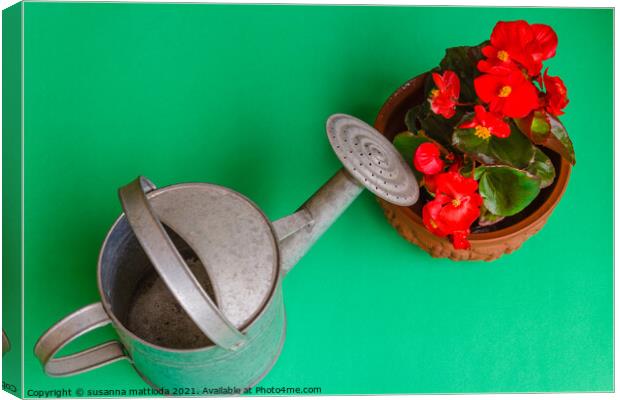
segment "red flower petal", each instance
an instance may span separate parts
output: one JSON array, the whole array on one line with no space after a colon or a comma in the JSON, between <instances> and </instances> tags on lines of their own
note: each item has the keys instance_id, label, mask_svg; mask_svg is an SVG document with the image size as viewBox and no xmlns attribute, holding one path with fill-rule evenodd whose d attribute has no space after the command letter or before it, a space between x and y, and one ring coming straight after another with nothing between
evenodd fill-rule
<instances>
[{"instance_id":1,"label":"red flower petal","mask_svg":"<svg viewBox=\"0 0 620 400\"><path fill-rule=\"evenodd\" d=\"M443 207L439 215L439 220L451 227L451 231L458 230L468 229L473 222L480 216L479 205L477 195L471 195L469 196L460 196L454 199L448 204Z\"/></svg>"},{"instance_id":2,"label":"red flower petal","mask_svg":"<svg viewBox=\"0 0 620 400\"><path fill-rule=\"evenodd\" d=\"M423 181L426 188L429 192L434 194L436 191L436 179L437 175L424 175Z\"/></svg>"},{"instance_id":3,"label":"red flower petal","mask_svg":"<svg viewBox=\"0 0 620 400\"><path fill-rule=\"evenodd\" d=\"M467 242L466 237L469 232L469 227L480 216L480 207L483 200L477 192L477 183L474 179L465 177L456 172L447 172L433 176L436 186L436 193L435 198L423 207L423 222L429 231L439 236L452 235L452 239L456 246L465 246Z\"/></svg>"},{"instance_id":4,"label":"red flower petal","mask_svg":"<svg viewBox=\"0 0 620 400\"><path fill-rule=\"evenodd\" d=\"M451 199L461 195L467 195L475 193L478 189L478 185L477 181L471 178L468 178L455 172L448 172L440 174L436 179L437 189L437 193L448 195Z\"/></svg>"},{"instance_id":5,"label":"red flower petal","mask_svg":"<svg viewBox=\"0 0 620 400\"><path fill-rule=\"evenodd\" d=\"M466 129L474 128L477 124L475 119L470 120L472 121L468 121L461 123L457 128Z\"/></svg>"},{"instance_id":6,"label":"red flower petal","mask_svg":"<svg viewBox=\"0 0 620 400\"><path fill-rule=\"evenodd\" d=\"M449 169L449 171L458 173L462 167L463 161L461 157L457 157L450 166Z\"/></svg>"},{"instance_id":7,"label":"red flower petal","mask_svg":"<svg viewBox=\"0 0 620 400\"><path fill-rule=\"evenodd\" d=\"M481 100L489 104L490 111L498 113L503 116L507 116L513 118L518 118L526 116L529 112L538 107L538 92L535 86L518 71L514 71L506 75L499 75L485 74L478 77L474 80L474 87Z\"/></svg>"},{"instance_id":8,"label":"red flower petal","mask_svg":"<svg viewBox=\"0 0 620 400\"><path fill-rule=\"evenodd\" d=\"M449 119L453 117L455 113L455 108L456 104L455 100L445 94L440 93L439 95L433 96L429 99L432 111L436 114L442 115L444 118Z\"/></svg>"},{"instance_id":9,"label":"red flower petal","mask_svg":"<svg viewBox=\"0 0 620 400\"><path fill-rule=\"evenodd\" d=\"M444 168L444 161L440 157L440 148L435 144L430 142L426 142L418 146L414 155L414 165L417 170L428 175L433 175L438 173Z\"/></svg>"},{"instance_id":10,"label":"red flower petal","mask_svg":"<svg viewBox=\"0 0 620 400\"><path fill-rule=\"evenodd\" d=\"M423 208L422 213L423 222L426 228L432 233L438 236L443 237L449 233L443 229L443 225L438 219L438 215L442 208L441 202L437 200L432 200L425 204Z\"/></svg>"},{"instance_id":11,"label":"red flower petal","mask_svg":"<svg viewBox=\"0 0 620 400\"><path fill-rule=\"evenodd\" d=\"M525 20L509 21L499 21L494 28L491 35L491 44L497 48L505 48L509 49L522 48L533 39L533 34L529 25Z\"/></svg>"},{"instance_id":12,"label":"red flower petal","mask_svg":"<svg viewBox=\"0 0 620 400\"><path fill-rule=\"evenodd\" d=\"M506 22L502 21L497 23L491 35L491 48L485 46L482 51L487 59L479 62L478 67L481 72L490 73L506 73L500 69L516 62L527 71L530 76L534 77L539 75L542 68L542 61L554 56L557 46L557 36L550 26L542 24L536 24L530 25L524 20Z\"/></svg>"},{"instance_id":13,"label":"red flower petal","mask_svg":"<svg viewBox=\"0 0 620 400\"><path fill-rule=\"evenodd\" d=\"M526 116L539 105L538 95L538 91L532 83L528 81L523 82L514 86L513 85L511 95L506 100L502 109L502 114L512 118L521 118Z\"/></svg>"},{"instance_id":14,"label":"red flower petal","mask_svg":"<svg viewBox=\"0 0 620 400\"><path fill-rule=\"evenodd\" d=\"M433 73L432 78L437 88L431 91L431 95L429 96L429 100L432 110L435 114L439 114L448 119L453 117L455 113L455 107L460 94L460 82L458 76L453 71L447 70L443 74Z\"/></svg>"},{"instance_id":15,"label":"red flower petal","mask_svg":"<svg viewBox=\"0 0 620 400\"><path fill-rule=\"evenodd\" d=\"M445 87L442 75L441 75L438 73L432 73L432 78L434 82L435 85L440 92L445 90Z\"/></svg>"},{"instance_id":16,"label":"red flower petal","mask_svg":"<svg viewBox=\"0 0 620 400\"><path fill-rule=\"evenodd\" d=\"M499 120L499 122L490 130L492 135L493 135L500 138L506 138L510 136L511 132L510 125L504 121L503 120Z\"/></svg>"},{"instance_id":17,"label":"red flower petal","mask_svg":"<svg viewBox=\"0 0 620 400\"><path fill-rule=\"evenodd\" d=\"M452 71L448 70L444 72L443 78L446 84L446 91L455 101L459 99L458 98L460 93L460 81L457 74Z\"/></svg>"},{"instance_id":18,"label":"red flower petal","mask_svg":"<svg viewBox=\"0 0 620 400\"><path fill-rule=\"evenodd\" d=\"M510 136L511 131L508 123L506 123L502 117L494 113L486 111L484 107L480 105L476 105L474 108L475 114L472 120L461 124L458 128L466 128L464 129L476 128L476 135L482 138L488 137L492 135L502 138ZM486 132L481 129L479 128L486 128Z\"/></svg>"},{"instance_id":19,"label":"red flower petal","mask_svg":"<svg viewBox=\"0 0 620 400\"><path fill-rule=\"evenodd\" d=\"M477 95L483 102L488 103L495 99L500 88L501 88L499 78L498 76L488 74L484 74L474 79L474 87Z\"/></svg>"},{"instance_id":20,"label":"red flower petal","mask_svg":"<svg viewBox=\"0 0 620 400\"><path fill-rule=\"evenodd\" d=\"M483 106L479 105L475 107L475 119L480 126L487 128L490 134L501 138L505 138L509 136L511 132L509 124L505 122L502 117L494 113L486 111Z\"/></svg>"},{"instance_id":21,"label":"red flower petal","mask_svg":"<svg viewBox=\"0 0 620 400\"><path fill-rule=\"evenodd\" d=\"M484 119L487 113L486 109L481 105L476 105L474 108L475 115L477 119Z\"/></svg>"},{"instance_id":22,"label":"red flower petal","mask_svg":"<svg viewBox=\"0 0 620 400\"><path fill-rule=\"evenodd\" d=\"M466 239L469 234L469 230L463 230L461 231L456 231L452 233L452 242L455 249L468 249L471 247L470 242Z\"/></svg>"},{"instance_id":23,"label":"red flower petal","mask_svg":"<svg viewBox=\"0 0 620 400\"><path fill-rule=\"evenodd\" d=\"M555 32L550 26L543 24L532 24L531 28L534 35L534 41L536 44L536 55L542 61L546 60L555 56L558 40L557 34Z\"/></svg>"},{"instance_id":24,"label":"red flower petal","mask_svg":"<svg viewBox=\"0 0 620 400\"><path fill-rule=\"evenodd\" d=\"M567 90L561 78L557 77L548 76L548 68L544 74L544 84L546 91L544 99L545 107L546 111L553 115L558 116L564 114L563 109L568 105L569 101L567 94Z\"/></svg>"},{"instance_id":25,"label":"red flower petal","mask_svg":"<svg viewBox=\"0 0 620 400\"><path fill-rule=\"evenodd\" d=\"M481 51L483 55L489 58L495 58L497 55L497 49L494 47L490 45L489 45L482 47Z\"/></svg>"},{"instance_id":26,"label":"red flower petal","mask_svg":"<svg viewBox=\"0 0 620 400\"><path fill-rule=\"evenodd\" d=\"M511 73L519 68L513 61L507 62L502 61L495 58L491 58L486 60L480 60L477 65L477 67L480 72L492 74L497 75L505 75Z\"/></svg>"}]
</instances>

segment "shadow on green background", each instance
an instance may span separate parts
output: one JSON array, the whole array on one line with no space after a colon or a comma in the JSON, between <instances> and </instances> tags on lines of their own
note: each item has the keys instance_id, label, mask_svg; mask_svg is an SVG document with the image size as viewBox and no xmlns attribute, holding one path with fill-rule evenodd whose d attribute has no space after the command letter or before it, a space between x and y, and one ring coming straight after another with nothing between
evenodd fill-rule
<instances>
[{"instance_id":1,"label":"shadow on green background","mask_svg":"<svg viewBox=\"0 0 620 400\"><path fill-rule=\"evenodd\" d=\"M342 394L559 391L609 391L613 389L612 107L613 11L608 9L466 8L25 3L25 135L26 391L63 388L104 389L145 387L128 362L120 362L76 377L57 379L45 376L31 351L40 334L60 318L86 304L97 301L96 262L100 243L120 210L115 189L142 173L161 186L184 181L215 182L250 196L273 220L292 212L340 166L325 140L324 121L333 112L351 113L371 123L384 100L404 81L437 65L446 47L479 43L487 38L497 20L523 19L552 25L560 39L557 57L547 63L551 74L564 78L571 101L563 120L574 141L578 159L567 192L544 229L515 253L492 263L460 263L434 259L400 238L384 218L372 195L365 192L285 279L284 294L288 319L287 340L279 362L259 386L321 387L323 394ZM71 347L75 350L115 336L111 328L93 333Z\"/></svg>"}]
</instances>

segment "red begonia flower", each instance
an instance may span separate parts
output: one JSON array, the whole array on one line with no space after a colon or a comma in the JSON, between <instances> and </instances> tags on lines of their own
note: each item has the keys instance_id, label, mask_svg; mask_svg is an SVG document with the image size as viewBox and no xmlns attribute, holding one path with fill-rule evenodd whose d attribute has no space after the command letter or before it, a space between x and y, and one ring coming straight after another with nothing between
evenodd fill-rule
<instances>
[{"instance_id":1,"label":"red begonia flower","mask_svg":"<svg viewBox=\"0 0 620 400\"><path fill-rule=\"evenodd\" d=\"M440 199L434 198L436 199L430 201L425 204L423 208L422 213L423 222L426 228L432 233L438 236L443 237L447 236L451 231L449 227L445 223L442 219L440 215L443 208L443 205Z\"/></svg>"},{"instance_id":2,"label":"red begonia flower","mask_svg":"<svg viewBox=\"0 0 620 400\"><path fill-rule=\"evenodd\" d=\"M433 72L432 77L437 89L432 89L428 100L432 110L435 114L439 114L448 119L455 115L455 107L459 97L460 91L460 82L458 76L453 71L447 70L442 75Z\"/></svg>"},{"instance_id":3,"label":"red begonia flower","mask_svg":"<svg viewBox=\"0 0 620 400\"><path fill-rule=\"evenodd\" d=\"M482 50L484 54L490 54L487 59L483 59L478 62L477 67L480 72L494 74L507 74L514 70L519 70L519 66L506 56L504 55L497 56L497 54L505 54L498 51L490 46L485 46Z\"/></svg>"},{"instance_id":4,"label":"red begonia flower","mask_svg":"<svg viewBox=\"0 0 620 400\"><path fill-rule=\"evenodd\" d=\"M458 173L463 164L462 158L454 155L454 153L449 153L445 158L447 160L452 162L447 170L449 171ZM436 178L441 174L435 174L431 175L429 174L425 174L423 180L424 186L426 187L427 191L434 195L436 191Z\"/></svg>"},{"instance_id":5,"label":"red begonia flower","mask_svg":"<svg viewBox=\"0 0 620 400\"><path fill-rule=\"evenodd\" d=\"M474 84L475 90L480 99L489 104L489 111L513 118L519 118L524 117L539 105L538 94L536 87L517 70L514 70L507 74L495 75L497 74L484 74L474 79Z\"/></svg>"},{"instance_id":6,"label":"red begonia flower","mask_svg":"<svg viewBox=\"0 0 620 400\"><path fill-rule=\"evenodd\" d=\"M462 231L457 231L453 232L452 237L452 242L455 249L468 249L471 247L470 243L467 239L467 235L468 236L470 232L469 230L466 230Z\"/></svg>"},{"instance_id":7,"label":"red begonia flower","mask_svg":"<svg viewBox=\"0 0 620 400\"><path fill-rule=\"evenodd\" d=\"M538 62L538 61L542 62L555 56L558 43L558 38L556 33L550 26L543 24L532 24L531 27L534 37L534 39L528 47L529 52L534 61Z\"/></svg>"},{"instance_id":8,"label":"red begonia flower","mask_svg":"<svg viewBox=\"0 0 620 400\"><path fill-rule=\"evenodd\" d=\"M544 84L546 92L544 99L545 101L545 110L551 114L557 116L564 114L563 109L568 105L569 101L567 94L567 90L561 78L557 77L548 76L548 68L544 73Z\"/></svg>"},{"instance_id":9,"label":"red begonia flower","mask_svg":"<svg viewBox=\"0 0 620 400\"><path fill-rule=\"evenodd\" d=\"M417 170L428 175L433 175L438 173L444 168L444 162L440 156L440 149L435 143L429 142L425 142L418 146L414 155L414 165Z\"/></svg>"},{"instance_id":10,"label":"red begonia flower","mask_svg":"<svg viewBox=\"0 0 620 400\"><path fill-rule=\"evenodd\" d=\"M464 122L458 127L467 129L474 128L476 136L482 139L489 139L491 135L501 138L509 137L511 132L509 124L505 122L503 118L495 113L489 112L481 105L477 105L474 107L475 115L471 121Z\"/></svg>"},{"instance_id":11,"label":"red begonia flower","mask_svg":"<svg viewBox=\"0 0 620 400\"><path fill-rule=\"evenodd\" d=\"M453 161L448 170L454 172L459 172L463 164L463 159L460 157L454 157L453 155ZM452 154L454 153L449 153Z\"/></svg>"},{"instance_id":12,"label":"red begonia flower","mask_svg":"<svg viewBox=\"0 0 620 400\"><path fill-rule=\"evenodd\" d=\"M530 76L538 76L542 68L542 61L554 56L558 44L557 36L550 26L542 24L535 24L531 25L522 20L508 22L502 21L497 23L492 32L490 40L491 44L483 48L482 53L488 58L479 62L478 67L481 72L492 73L506 73L506 69L512 68L517 64L525 69Z\"/></svg>"},{"instance_id":13,"label":"red begonia flower","mask_svg":"<svg viewBox=\"0 0 620 400\"><path fill-rule=\"evenodd\" d=\"M528 58L526 54L526 48L532 41L534 37L531 27L526 21L521 20L509 22L500 21L496 24L492 32L490 39L491 44L483 48L482 53L488 58L479 63L478 67L483 72L499 72L498 69L510 68L514 68L516 61L520 64L527 63Z\"/></svg>"},{"instance_id":14,"label":"red begonia flower","mask_svg":"<svg viewBox=\"0 0 620 400\"><path fill-rule=\"evenodd\" d=\"M482 203L482 197L477 193L478 183L472 178L468 178L456 172L448 172L438 175L436 181L436 198L442 195L444 206L442 213L442 219L450 226L452 231L468 229L473 222L478 218L480 213L479 208Z\"/></svg>"},{"instance_id":15,"label":"red begonia flower","mask_svg":"<svg viewBox=\"0 0 620 400\"><path fill-rule=\"evenodd\" d=\"M436 190L436 180L437 174L433 175L424 175L423 181L426 188L428 192L434 194Z\"/></svg>"},{"instance_id":16,"label":"red begonia flower","mask_svg":"<svg viewBox=\"0 0 620 400\"><path fill-rule=\"evenodd\" d=\"M451 234L453 242L456 246L463 246L470 226L480 216L480 207L483 200L477 192L478 184L474 179L465 177L457 172L444 172L435 177L436 195L433 200L425 204L422 215L425 227L434 234L443 237Z\"/></svg>"}]
</instances>

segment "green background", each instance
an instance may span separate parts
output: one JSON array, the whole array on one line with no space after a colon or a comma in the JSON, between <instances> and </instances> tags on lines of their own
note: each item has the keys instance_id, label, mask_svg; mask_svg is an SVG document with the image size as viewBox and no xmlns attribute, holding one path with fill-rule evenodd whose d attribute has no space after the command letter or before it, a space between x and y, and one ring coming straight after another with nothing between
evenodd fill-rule
<instances>
[{"instance_id":1,"label":"green background","mask_svg":"<svg viewBox=\"0 0 620 400\"><path fill-rule=\"evenodd\" d=\"M365 192L284 280L284 294L288 315L288 335L281 358L260 386L322 387L323 394L552 391L613 391L612 94L612 9L472 8L25 3L25 145L26 389L75 388L137 388L146 386L126 361L72 378L46 378L31 351L40 334L60 318L82 306L97 301L96 264L100 243L120 210L115 189L142 173L161 186L184 181L206 181L228 186L252 198L273 220L293 211L340 167L326 140L323 123L332 112L350 113L371 123L384 100L404 81L437 65L447 47L485 41L497 20L523 19L552 25L560 39L556 58L546 63L552 75L561 75L569 90L570 104L563 119L574 141L578 161L565 196L543 230L515 253L494 262L459 263L434 259L399 237L370 193ZM73 350L114 337L111 327L94 333L74 344Z\"/></svg>"},{"instance_id":2,"label":"green background","mask_svg":"<svg viewBox=\"0 0 620 400\"><path fill-rule=\"evenodd\" d=\"M17 4L3 11L2 18L2 78L3 82L2 99L2 222L2 286L2 328L10 341L10 351L2 356L2 378L4 390L14 395L20 396L22 387L22 314L21 225L21 195L21 115L21 77L22 63L21 50L22 4Z\"/></svg>"}]
</instances>

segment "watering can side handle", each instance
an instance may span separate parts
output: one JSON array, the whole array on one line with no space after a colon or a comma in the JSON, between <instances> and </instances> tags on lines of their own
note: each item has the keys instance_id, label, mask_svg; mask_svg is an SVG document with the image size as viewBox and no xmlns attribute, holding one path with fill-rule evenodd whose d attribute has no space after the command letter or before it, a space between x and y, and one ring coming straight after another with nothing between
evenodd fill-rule
<instances>
[{"instance_id":1,"label":"watering can side handle","mask_svg":"<svg viewBox=\"0 0 620 400\"><path fill-rule=\"evenodd\" d=\"M11 348L11 344L4 330L2 330L2 355L10 351Z\"/></svg>"},{"instance_id":2,"label":"watering can side handle","mask_svg":"<svg viewBox=\"0 0 620 400\"><path fill-rule=\"evenodd\" d=\"M55 358L56 354L66 345L83 334L112 323L101 303L95 303L82 308L69 315L50 328L38 341L34 349L35 354L42 364L46 373L51 376L69 376L79 374L127 358L122 346L118 341L111 341L71 355Z\"/></svg>"}]
</instances>

